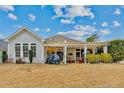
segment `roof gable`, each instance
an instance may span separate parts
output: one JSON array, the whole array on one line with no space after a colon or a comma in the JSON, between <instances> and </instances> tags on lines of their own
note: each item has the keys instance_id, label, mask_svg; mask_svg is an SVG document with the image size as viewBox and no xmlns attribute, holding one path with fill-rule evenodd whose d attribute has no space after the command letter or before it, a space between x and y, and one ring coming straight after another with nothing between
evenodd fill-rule
<instances>
[{"instance_id":1,"label":"roof gable","mask_svg":"<svg viewBox=\"0 0 124 93\"><path fill-rule=\"evenodd\" d=\"M26 31L32 35L33 36L37 38L37 39L41 41L45 40L36 34L32 32L31 31L31 30L26 27L23 27L21 28L11 35L7 38L4 40L7 42L11 41L11 39L15 37L16 36L17 36L21 33L25 32Z\"/></svg>"}]
</instances>

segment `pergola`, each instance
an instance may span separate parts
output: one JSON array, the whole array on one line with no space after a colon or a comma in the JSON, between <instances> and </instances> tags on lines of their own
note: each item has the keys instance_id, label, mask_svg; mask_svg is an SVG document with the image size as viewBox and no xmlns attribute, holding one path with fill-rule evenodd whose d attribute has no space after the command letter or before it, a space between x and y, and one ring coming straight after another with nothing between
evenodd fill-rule
<instances>
[{"instance_id":1,"label":"pergola","mask_svg":"<svg viewBox=\"0 0 124 93\"><path fill-rule=\"evenodd\" d=\"M47 48L51 47L54 48L58 47L62 47L64 51L63 50L64 54L64 62L66 65L67 61L67 49L70 48L80 48L84 49L84 61L86 64L87 50L88 49L92 49L94 55L95 53L95 49L100 46L104 47L103 48L103 52L106 53L107 53L107 45L109 45L109 42L82 42L68 38L63 36L57 35L58 36L51 37L45 40L44 42L44 46L47 52Z\"/></svg>"}]
</instances>

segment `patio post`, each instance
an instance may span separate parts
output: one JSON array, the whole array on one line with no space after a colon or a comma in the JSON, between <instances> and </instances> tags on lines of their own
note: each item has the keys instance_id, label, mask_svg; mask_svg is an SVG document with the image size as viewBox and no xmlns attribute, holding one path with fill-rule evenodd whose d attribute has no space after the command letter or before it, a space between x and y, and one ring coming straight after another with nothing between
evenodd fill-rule
<instances>
[{"instance_id":1,"label":"patio post","mask_svg":"<svg viewBox=\"0 0 124 93\"><path fill-rule=\"evenodd\" d=\"M107 45L104 45L103 48L103 52L106 53L107 53Z\"/></svg>"},{"instance_id":2,"label":"patio post","mask_svg":"<svg viewBox=\"0 0 124 93\"><path fill-rule=\"evenodd\" d=\"M65 44L64 51L64 63L67 64L67 46Z\"/></svg>"},{"instance_id":3,"label":"patio post","mask_svg":"<svg viewBox=\"0 0 124 93\"><path fill-rule=\"evenodd\" d=\"M41 61L42 64L45 63L45 59L44 50L44 46L43 44L41 51L42 49L41 53L42 51L42 63Z\"/></svg>"},{"instance_id":4,"label":"patio post","mask_svg":"<svg viewBox=\"0 0 124 93\"><path fill-rule=\"evenodd\" d=\"M96 51L95 45L92 50L92 53L95 54L95 49Z\"/></svg>"},{"instance_id":5,"label":"patio post","mask_svg":"<svg viewBox=\"0 0 124 93\"><path fill-rule=\"evenodd\" d=\"M84 50L84 63L87 63L86 57L87 53L87 45L85 43Z\"/></svg>"}]
</instances>

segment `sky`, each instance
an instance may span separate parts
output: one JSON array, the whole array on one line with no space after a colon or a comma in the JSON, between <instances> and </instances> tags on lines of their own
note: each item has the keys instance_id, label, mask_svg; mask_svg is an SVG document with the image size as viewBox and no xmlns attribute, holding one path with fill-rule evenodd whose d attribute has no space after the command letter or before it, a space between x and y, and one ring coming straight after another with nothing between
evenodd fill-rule
<instances>
[{"instance_id":1,"label":"sky","mask_svg":"<svg viewBox=\"0 0 124 93\"><path fill-rule=\"evenodd\" d=\"M98 34L99 38L99 41L106 41L116 39L124 39L124 6L106 5L105 6L99 5L90 6L70 5L45 5L39 6L41 5L20 5L15 6L9 5L11 6L0 6L0 39L2 39L6 38L10 35L15 32L20 28L24 26L25 26L31 30L33 32L44 38L57 35L62 35L75 39L82 41L85 41L86 39L87 38L93 34Z\"/></svg>"}]
</instances>

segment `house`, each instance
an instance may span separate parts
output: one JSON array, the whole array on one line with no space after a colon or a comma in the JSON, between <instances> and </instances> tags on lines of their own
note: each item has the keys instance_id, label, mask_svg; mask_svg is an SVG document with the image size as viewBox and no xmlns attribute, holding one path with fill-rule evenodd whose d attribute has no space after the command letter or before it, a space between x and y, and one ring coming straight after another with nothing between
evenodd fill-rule
<instances>
[{"instance_id":1,"label":"house","mask_svg":"<svg viewBox=\"0 0 124 93\"><path fill-rule=\"evenodd\" d=\"M69 38L64 36L58 35L44 39L41 37L30 31L31 30L25 27L20 28L18 31L11 35L7 38L5 40L8 44L8 48L7 50L8 54L8 58L13 60L13 62L16 62L16 59L21 58L27 62L29 62L28 57L28 52L31 48L32 49L34 54L33 57L33 63L44 63L46 60L48 54L53 53L60 55L61 61L62 62L66 64L68 59L70 58L71 59L75 61L73 62L77 62L79 58L83 57L86 58L87 52L89 52L95 54L95 51L98 46L103 46L104 53L107 53L107 47L108 43L106 42L83 42L72 39ZM84 59L85 62L86 64L86 59L85 61Z\"/></svg>"},{"instance_id":2,"label":"house","mask_svg":"<svg viewBox=\"0 0 124 93\"><path fill-rule=\"evenodd\" d=\"M5 40L1 39L0 40L0 51L7 51L7 43L3 41Z\"/></svg>"}]
</instances>

